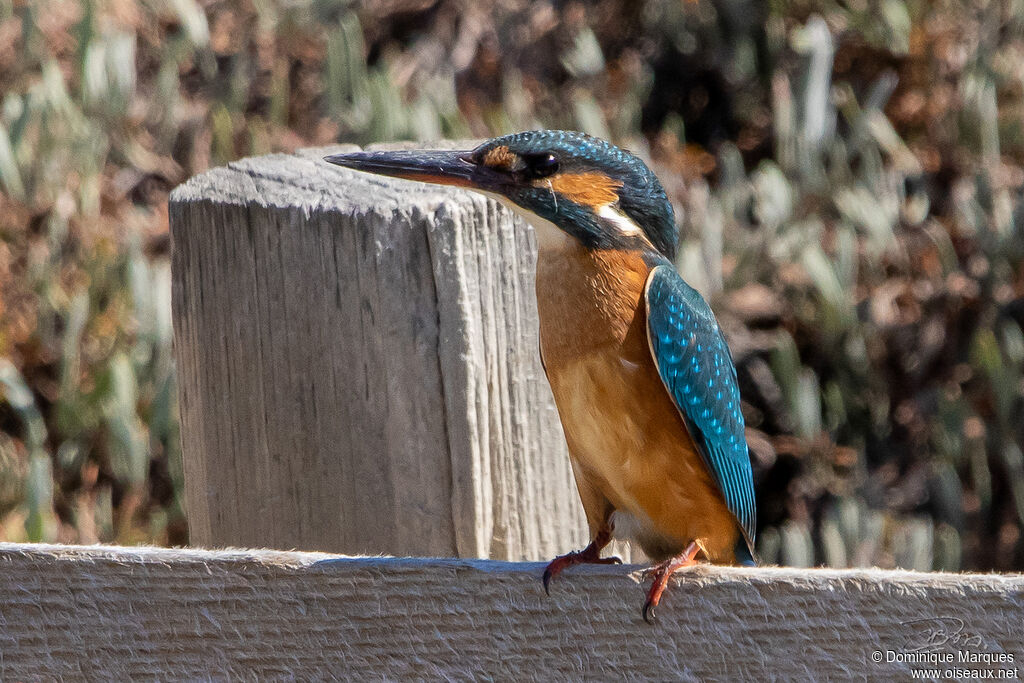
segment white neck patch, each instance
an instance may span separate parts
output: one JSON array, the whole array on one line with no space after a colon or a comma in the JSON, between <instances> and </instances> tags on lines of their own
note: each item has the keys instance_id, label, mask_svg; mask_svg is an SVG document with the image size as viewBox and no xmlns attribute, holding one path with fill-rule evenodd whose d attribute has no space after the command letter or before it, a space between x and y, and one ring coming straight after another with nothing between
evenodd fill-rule
<instances>
[{"instance_id":1,"label":"white neck patch","mask_svg":"<svg viewBox=\"0 0 1024 683\"><path fill-rule=\"evenodd\" d=\"M617 208L610 204L605 204L601 208L597 215L613 226L618 233L624 236L639 236L644 237L645 233L635 222L624 213Z\"/></svg>"}]
</instances>

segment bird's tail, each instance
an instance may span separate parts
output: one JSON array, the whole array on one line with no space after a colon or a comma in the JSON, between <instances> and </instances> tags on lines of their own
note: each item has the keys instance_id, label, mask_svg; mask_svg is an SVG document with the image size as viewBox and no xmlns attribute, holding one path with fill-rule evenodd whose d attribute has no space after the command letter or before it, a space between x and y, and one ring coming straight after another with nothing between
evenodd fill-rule
<instances>
[{"instance_id":1,"label":"bird's tail","mask_svg":"<svg viewBox=\"0 0 1024 683\"><path fill-rule=\"evenodd\" d=\"M734 552L736 564L740 566L757 566L757 562L745 537L741 534L736 544Z\"/></svg>"}]
</instances>

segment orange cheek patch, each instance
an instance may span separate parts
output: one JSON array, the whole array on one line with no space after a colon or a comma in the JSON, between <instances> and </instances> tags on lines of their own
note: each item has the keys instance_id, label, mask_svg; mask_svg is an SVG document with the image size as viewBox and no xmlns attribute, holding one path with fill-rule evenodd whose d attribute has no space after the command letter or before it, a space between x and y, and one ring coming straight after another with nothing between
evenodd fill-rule
<instances>
[{"instance_id":1,"label":"orange cheek patch","mask_svg":"<svg viewBox=\"0 0 1024 683\"><path fill-rule=\"evenodd\" d=\"M536 181L535 186L543 188L549 188L573 202L593 208L597 211L602 206L614 203L618 198L617 190L621 187L622 183L603 174L595 172L571 173L558 174Z\"/></svg>"},{"instance_id":2,"label":"orange cheek patch","mask_svg":"<svg viewBox=\"0 0 1024 683\"><path fill-rule=\"evenodd\" d=\"M507 146L499 146L490 150L484 155L483 162L486 166L503 169L511 169L517 158L515 154L511 152Z\"/></svg>"}]
</instances>

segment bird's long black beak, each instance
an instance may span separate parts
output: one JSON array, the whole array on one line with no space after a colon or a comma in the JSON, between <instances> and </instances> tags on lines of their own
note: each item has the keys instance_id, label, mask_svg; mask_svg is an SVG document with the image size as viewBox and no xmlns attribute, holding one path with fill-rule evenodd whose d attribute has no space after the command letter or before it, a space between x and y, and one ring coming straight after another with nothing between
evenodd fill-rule
<instances>
[{"instance_id":1,"label":"bird's long black beak","mask_svg":"<svg viewBox=\"0 0 1024 683\"><path fill-rule=\"evenodd\" d=\"M370 173L430 183L486 190L494 190L501 179L492 169L473 163L470 151L422 150L357 152L327 156L325 161L339 166Z\"/></svg>"}]
</instances>

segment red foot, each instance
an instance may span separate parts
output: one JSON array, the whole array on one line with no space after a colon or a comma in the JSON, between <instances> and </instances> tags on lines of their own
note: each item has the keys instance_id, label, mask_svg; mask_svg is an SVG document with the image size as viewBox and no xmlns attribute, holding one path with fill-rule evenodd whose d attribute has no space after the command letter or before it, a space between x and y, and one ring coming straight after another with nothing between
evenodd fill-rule
<instances>
[{"instance_id":1,"label":"red foot","mask_svg":"<svg viewBox=\"0 0 1024 683\"><path fill-rule=\"evenodd\" d=\"M697 564L696 555L704 550L698 541L692 541L681 554L655 565L652 569L653 575L653 582L642 610L643 620L652 625L656 617L655 611L666 588L671 575L679 569Z\"/></svg>"},{"instance_id":2,"label":"red foot","mask_svg":"<svg viewBox=\"0 0 1024 683\"><path fill-rule=\"evenodd\" d=\"M615 557L600 558L600 551L610 542L611 536L610 531L602 531L597 536L585 549L569 553L558 557L549 563L543 575L543 584L546 594L550 595L549 586L551 579L569 567L580 564L622 564L621 558Z\"/></svg>"}]
</instances>

